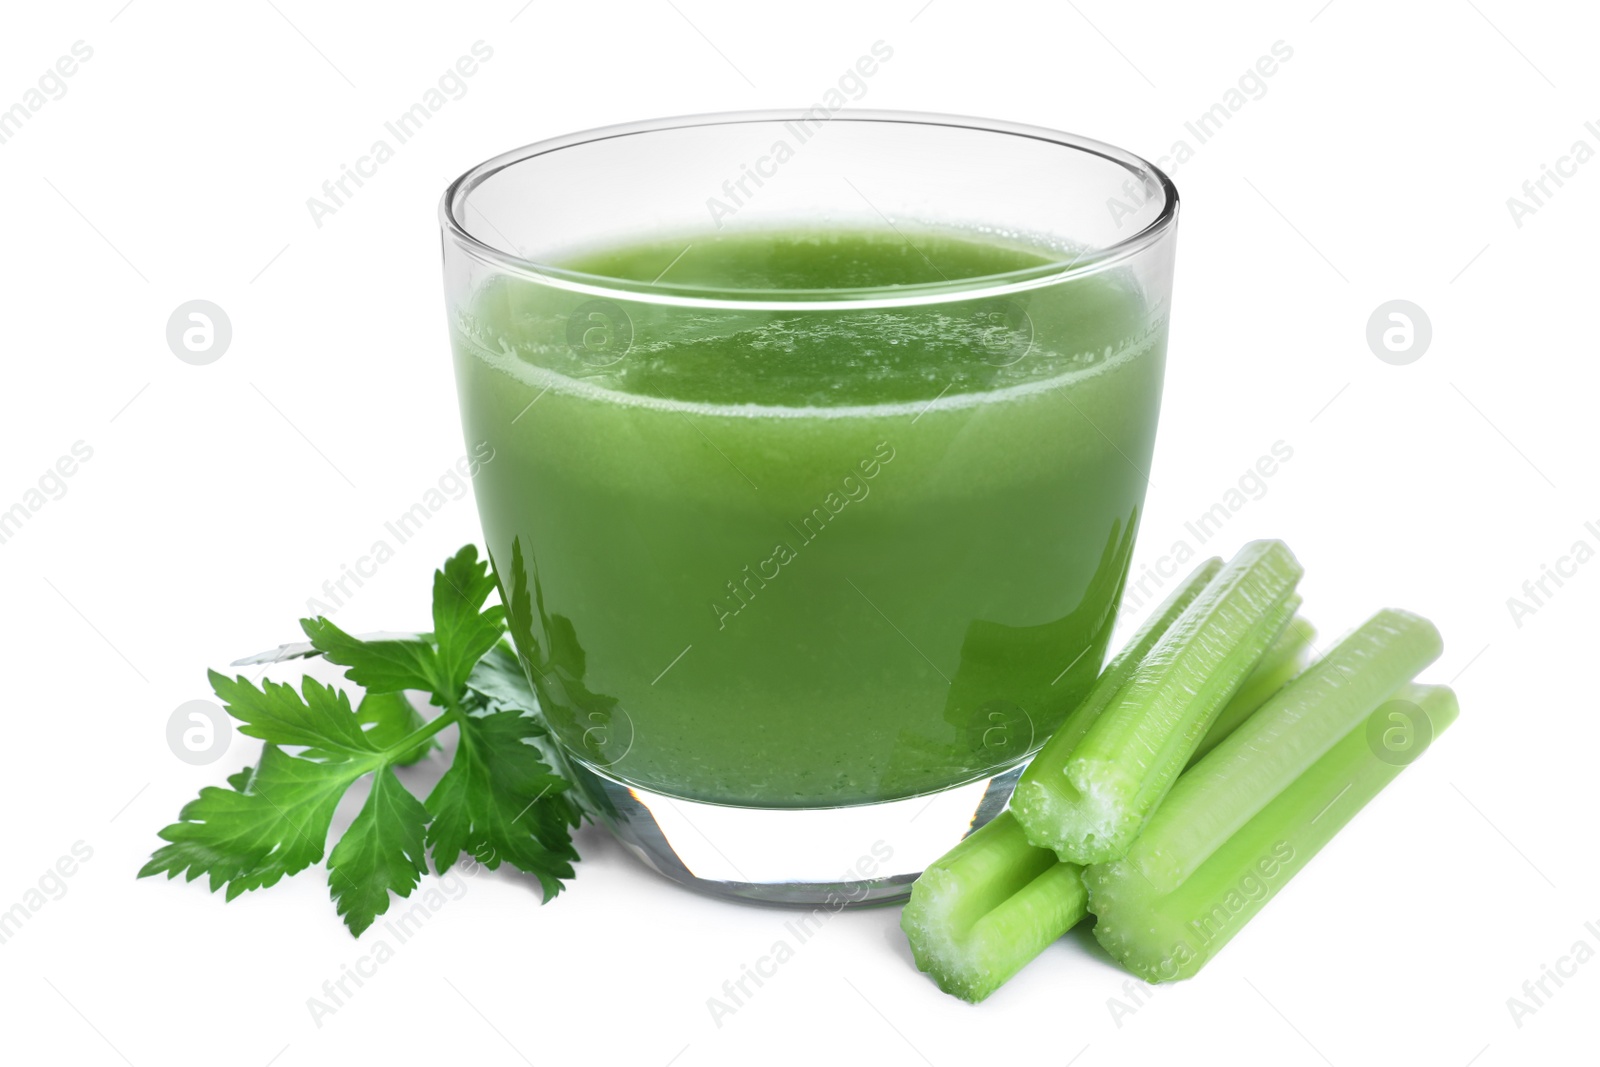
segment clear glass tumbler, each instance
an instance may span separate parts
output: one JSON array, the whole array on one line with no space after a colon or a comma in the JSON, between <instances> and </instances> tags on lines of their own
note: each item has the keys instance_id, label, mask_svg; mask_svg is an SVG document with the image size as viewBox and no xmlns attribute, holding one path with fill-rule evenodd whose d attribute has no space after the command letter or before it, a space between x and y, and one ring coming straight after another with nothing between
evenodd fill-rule
<instances>
[{"instance_id":1,"label":"clear glass tumbler","mask_svg":"<svg viewBox=\"0 0 1600 1067\"><path fill-rule=\"evenodd\" d=\"M1178 200L1167 176L1127 152L1052 130L948 116L816 110L688 117L601 129L531 145L478 165L451 185L441 203L448 312L464 431L481 462L474 482L482 525L523 665L585 794L626 847L663 874L704 891L760 901L833 906L900 898L922 868L1003 808L1021 766L1085 693L1103 662L1142 508L1160 401Z\"/></svg>"}]
</instances>

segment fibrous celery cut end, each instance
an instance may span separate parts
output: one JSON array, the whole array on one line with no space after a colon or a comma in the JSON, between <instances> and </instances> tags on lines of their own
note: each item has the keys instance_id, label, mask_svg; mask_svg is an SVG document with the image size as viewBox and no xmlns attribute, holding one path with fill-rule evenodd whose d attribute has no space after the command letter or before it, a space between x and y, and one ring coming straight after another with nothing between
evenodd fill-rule
<instances>
[{"instance_id":1,"label":"fibrous celery cut end","mask_svg":"<svg viewBox=\"0 0 1600 1067\"><path fill-rule=\"evenodd\" d=\"M1019 822L1027 827L1029 841L1037 847L1048 848L1058 852L1065 842L1061 833L1063 800L1041 781L1024 779L1017 784L1010 801L1010 811Z\"/></svg>"},{"instance_id":2,"label":"fibrous celery cut end","mask_svg":"<svg viewBox=\"0 0 1600 1067\"><path fill-rule=\"evenodd\" d=\"M1075 802L1061 811L1062 845L1055 850L1062 860L1082 864L1106 862L1125 854L1127 841L1137 833L1139 818L1126 804L1126 798L1138 788L1139 783L1128 778L1119 765L1102 761L1075 759L1068 764L1066 776L1075 795Z\"/></svg>"},{"instance_id":3,"label":"fibrous celery cut end","mask_svg":"<svg viewBox=\"0 0 1600 1067\"><path fill-rule=\"evenodd\" d=\"M1138 891L1138 872L1123 860L1085 868L1082 878L1087 891L1089 911L1096 916L1093 932L1097 941L1125 969L1147 982L1154 984L1189 976L1184 969L1191 961L1185 933L1156 905L1160 902Z\"/></svg>"},{"instance_id":4,"label":"fibrous celery cut end","mask_svg":"<svg viewBox=\"0 0 1600 1067\"><path fill-rule=\"evenodd\" d=\"M950 872L934 868L925 872L913 886L911 896L901 915L900 925L907 938L918 969L929 975L942 991L972 1002L983 999L998 986L985 966L982 953L969 944L951 921L960 889L960 880Z\"/></svg>"},{"instance_id":5,"label":"fibrous celery cut end","mask_svg":"<svg viewBox=\"0 0 1600 1067\"><path fill-rule=\"evenodd\" d=\"M1083 761L1075 761L1061 774L1048 781L1022 781L1012 795L1011 808L1019 823L1026 825L1030 844L1053 850L1062 861L1083 864L1109 860L1121 855L1114 842L1126 831L1127 816L1117 797L1129 786L1112 782L1104 765L1087 766Z\"/></svg>"},{"instance_id":6,"label":"fibrous celery cut end","mask_svg":"<svg viewBox=\"0 0 1600 1067\"><path fill-rule=\"evenodd\" d=\"M1030 845L1009 811L976 832L926 870L916 883L900 919L918 968L929 974L943 991L975 1003L991 994L1086 915L1087 900L1078 866L1060 863L1051 851Z\"/></svg>"}]
</instances>

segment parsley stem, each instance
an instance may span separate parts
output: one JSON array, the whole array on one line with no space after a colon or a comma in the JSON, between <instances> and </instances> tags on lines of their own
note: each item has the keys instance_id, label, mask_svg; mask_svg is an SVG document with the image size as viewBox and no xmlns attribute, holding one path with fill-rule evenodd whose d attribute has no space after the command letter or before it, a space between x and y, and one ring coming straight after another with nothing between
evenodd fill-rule
<instances>
[{"instance_id":1,"label":"parsley stem","mask_svg":"<svg viewBox=\"0 0 1600 1067\"><path fill-rule=\"evenodd\" d=\"M381 754L385 762L389 762L406 753L416 751L418 746L457 722L461 715L455 701L447 701L445 709L440 715L385 749Z\"/></svg>"}]
</instances>

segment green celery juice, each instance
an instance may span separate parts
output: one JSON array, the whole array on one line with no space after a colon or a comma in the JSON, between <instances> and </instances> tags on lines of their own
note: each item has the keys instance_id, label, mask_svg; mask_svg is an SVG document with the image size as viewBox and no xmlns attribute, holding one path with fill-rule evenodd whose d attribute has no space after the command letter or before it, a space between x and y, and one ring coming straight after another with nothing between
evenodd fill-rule
<instances>
[{"instance_id":1,"label":"green celery juice","mask_svg":"<svg viewBox=\"0 0 1600 1067\"><path fill-rule=\"evenodd\" d=\"M491 280L451 326L467 441L494 449L475 479L481 518L521 655L552 726L574 756L627 784L683 798L749 806L820 807L907 797L998 774L1030 755L1085 693L1102 664L1142 505L1159 407L1166 319L1123 273L1109 269L997 297L890 306L807 308L816 290L879 290L1027 271L1071 258L1058 250L978 232L885 230L757 232L591 249L558 262L560 269L685 298L678 304L618 291L605 300L529 277ZM776 311L739 305L758 290L770 306L796 296Z\"/></svg>"}]
</instances>

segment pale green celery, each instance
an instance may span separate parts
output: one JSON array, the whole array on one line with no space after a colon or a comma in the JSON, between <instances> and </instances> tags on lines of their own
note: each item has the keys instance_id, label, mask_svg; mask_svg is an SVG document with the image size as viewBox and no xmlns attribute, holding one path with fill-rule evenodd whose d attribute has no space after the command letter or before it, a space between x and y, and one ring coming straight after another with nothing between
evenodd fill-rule
<instances>
[{"instance_id":1,"label":"pale green celery","mask_svg":"<svg viewBox=\"0 0 1600 1067\"><path fill-rule=\"evenodd\" d=\"M1221 558L1213 557L1204 561L1176 587L1104 668L1090 692L1050 737L1033 759L1034 764L1060 766L1160 639L1194 601L1223 567ZM1011 800L1015 810L1017 794L1025 791L1030 779L1026 772Z\"/></svg>"},{"instance_id":2,"label":"pale green celery","mask_svg":"<svg viewBox=\"0 0 1600 1067\"><path fill-rule=\"evenodd\" d=\"M1220 712L1191 757L1187 766L1191 767L1240 725L1286 683L1303 671L1311 660L1316 633L1315 628L1303 617L1297 615L1263 656L1254 670Z\"/></svg>"},{"instance_id":3,"label":"pale green celery","mask_svg":"<svg viewBox=\"0 0 1600 1067\"><path fill-rule=\"evenodd\" d=\"M1213 557L1204 561L1172 591L1106 666L1089 693L1049 738L1034 757L1013 793L1010 803L1011 810L1025 812L1024 819L1048 825L1057 808L1067 801L1051 776L1031 772L1031 766L1061 768L1092 725L1160 639L1194 601L1222 568L1221 558Z\"/></svg>"},{"instance_id":4,"label":"pale green celery","mask_svg":"<svg viewBox=\"0 0 1600 1067\"><path fill-rule=\"evenodd\" d=\"M983 1000L1086 915L1086 897L1079 865L1060 862L1052 851L1030 846L1009 811L972 834L925 871L914 884L900 921L919 969L929 974L941 990L972 1002Z\"/></svg>"},{"instance_id":5,"label":"pale green celery","mask_svg":"<svg viewBox=\"0 0 1600 1067\"><path fill-rule=\"evenodd\" d=\"M1031 846L1009 810L974 833L926 870L914 885L901 921L919 968L928 973L944 991L976 1003L990 994L1084 916L1084 899L1079 865L1061 862L1052 850ZM1069 751L1155 644L1222 567L1222 560L1213 557L1199 565L1168 597L1103 670L1091 692L1044 746L1041 757L1054 750Z\"/></svg>"},{"instance_id":6,"label":"pale green celery","mask_svg":"<svg viewBox=\"0 0 1600 1067\"><path fill-rule=\"evenodd\" d=\"M1300 600L1293 590L1303 570L1282 541L1257 541L1246 546L1202 588L1141 656L1131 657L1132 669L1118 688L1096 708L1068 717L1072 733L1058 732L1024 772L1010 805L1031 843L1053 849L1063 861L1093 864L1123 856L1169 790L1217 715L1293 617Z\"/></svg>"},{"instance_id":7,"label":"pale green celery","mask_svg":"<svg viewBox=\"0 0 1600 1067\"><path fill-rule=\"evenodd\" d=\"M1402 680L1438 656L1439 638L1429 622L1401 612L1382 612L1279 693L1179 781L1128 856L1084 870L1097 939L1127 969L1151 982L1191 977L1220 950L1279 889L1459 713L1455 695L1448 687L1407 684ZM1377 755L1387 715L1373 729L1368 720L1395 706L1389 701L1405 701L1421 712L1415 736L1418 747L1403 760Z\"/></svg>"},{"instance_id":8,"label":"pale green celery","mask_svg":"<svg viewBox=\"0 0 1600 1067\"><path fill-rule=\"evenodd\" d=\"M1432 622L1407 612L1385 608L1340 641L1326 656L1281 691L1181 779L1126 858L1156 894L1174 891L1208 856L1395 691L1441 654L1442 641Z\"/></svg>"}]
</instances>

